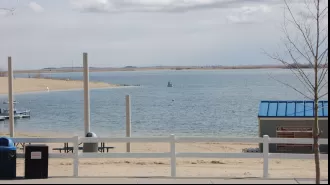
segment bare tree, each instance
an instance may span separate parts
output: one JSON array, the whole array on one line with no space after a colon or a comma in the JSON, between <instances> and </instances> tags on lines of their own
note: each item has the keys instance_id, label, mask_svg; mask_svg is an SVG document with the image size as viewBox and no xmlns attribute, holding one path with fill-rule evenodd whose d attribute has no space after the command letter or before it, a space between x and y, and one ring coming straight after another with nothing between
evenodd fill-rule
<instances>
[{"instance_id":1,"label":"bare tree","mask_svg":"<svg viewBox=\"0 0 330 185\"><path fill-rule=\"evenodd\" d=\"M298 88L295 84L291 84L281 81L281 83L293 89L304 97L314 101L314 115L313 138L314 142L313 148L315 155L316 179L316 184L320 184L321 171L320 170L320 157L319 140L320 136L319 123L319 109L323 109L325 107L319 107L319 100L328 96L328 14L328 0L305 0L304 3L305 8L298 14L294 13L294 7L286 0L284 0L285 4L284 19L283 31L284 35L283 41L285 50L285 56L278 53L272 55L265 53L271 58L284 64L286 68L290 69L298 80L303 84L304 88L303 90ZM304 68L305 64L311 68L313 68L313 77ZM301 5L302 1L298 4Z\"/></svg>"}]
</instances>

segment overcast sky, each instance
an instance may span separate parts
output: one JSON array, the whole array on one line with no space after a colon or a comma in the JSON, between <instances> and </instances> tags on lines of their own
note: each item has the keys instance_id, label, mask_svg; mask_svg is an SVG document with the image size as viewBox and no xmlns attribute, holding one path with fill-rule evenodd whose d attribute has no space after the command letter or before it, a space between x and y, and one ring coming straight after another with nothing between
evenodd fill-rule
<instances>
[{"instance_id":1,"label":"overcast sky","mask_svg":"<svg viewBox=\"0 0 330 185\"><path fill-rule=\"evenodd\" d=\"M262 48L271 52L277 50L282 33L280 27L283 20L283 0L277 0L141 0L4 0L0 0L0 8L15 9L14 14L4 10L0 11L0 68L6 68L7 56L12 56L15 69L31 69L49 67L74 66L82 66L82 52L89 52L90 66L107 67L118 67L130 65L139 66L174 65L240 65L277 64L262 54Z\"/></svg>"}]
</instances>

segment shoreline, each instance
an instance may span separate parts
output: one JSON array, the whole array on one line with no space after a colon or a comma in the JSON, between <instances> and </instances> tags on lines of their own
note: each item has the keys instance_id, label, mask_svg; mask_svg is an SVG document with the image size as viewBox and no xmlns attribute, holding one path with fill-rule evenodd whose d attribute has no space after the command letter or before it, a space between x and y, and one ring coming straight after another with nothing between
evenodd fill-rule
<instances>
[{"instance_id":1,"label":"shoreline","mask_svg":"<svg viewBox=\"0 0 330 185\"><path fill-rule=\"evenodd\" d=\"M76 88L78 89L70 89L64 90L66 89L60 90L55 90L47 92L48 91L38 91L26 92L14 93L14 95L20 95L37 94L43 94L55 92L65 92L78 91L82 91L85 89L81 88ZM90 88L90 91L95 90L99 90L114 89L131 88L137 87L135 86L119 86L117 87L106 87L94 88ZM5 96L9 95L7 94L1 94L0 92L0 97Z\"/></svg>"},{"instance_id":2,"label":"shoreline","mask_svg":"<svg viewBox=\"0 0 330 185\"><path fill-rule=\"evenodd\" d=\"M81 130L78 129L74 130L48 130L36 130L20 129L16 129L15 133L19 135L24 134L24 135L47 136L58 136L59 133L61 137L62 136L67 137L72 137L76 136L83 137L84 133L83 126L84 128L83 122L80 127ZM236 135L228 134L222 134L218 135L218 134L211 135L207 133L176 133L175 136L180 137L217 137L226 139L227 138L259 138L258 136L248 135L240 135L234 134ZM93 132L99 137L126 137L126 131L124 130L120 131L116 131L104 132L97 130L98 131L93 130L92 132ZM137 131L132 134L131 137L170 137L171 135L170 133L168 134L159 133L149 134L142 132ZM9 134L9 132L8 128L4 129L3 130L0 126L0 135L3 134ZM8 124L8 120L5 120L5 122L0 122L0 125L4 123L4 124ZM22 122L25 120L21 120ZM93 125L93 123L90 124Z\"/></svg>"},{"instance_id":3,"label":"shoreline","mask_svg":"<svg viewBox=\"0 0 330 185\"><path fill-rule=\"evenodd\" d=\"M18 95L36 93L46 93L57 92L74 91L78 91L83 90L83 81L79 80L67 80L55 79L33 78L16 78L12 81L14 81L14 93ZM90 88L90 90L101 89L107 89L133 87L135 86L126 86L120 85L101 82L92 82L92 80L89 84ZM0 77L0 87L6 87L4 88L0 88L0 96L3 96L8 94L8 78L6 77Z\"/></svg>"},{"instance_id":4,"label":"shoreline","mask_svg":"<svg viewBox=\"0 0 330 185\"><path fill-rule=\"evenodd\" d=\"M277 69L279 70L284 69L288 69L281 66L233 66L211 67L207 67L185 66L166 66L164 67L143 67L121 68L94 68L90 69L90 72L125 72L152 71L192 71L196 70L205 71L210 71L215 70L213 71L226 70L262 70ZM79 68L71 69L60 68L56 68L51 70L44 69L18 70L14 71L14 74L26 74L31 73L29 74L50 73L79 73L83 72L83 69Z\"/></svg>"}]
</instances>

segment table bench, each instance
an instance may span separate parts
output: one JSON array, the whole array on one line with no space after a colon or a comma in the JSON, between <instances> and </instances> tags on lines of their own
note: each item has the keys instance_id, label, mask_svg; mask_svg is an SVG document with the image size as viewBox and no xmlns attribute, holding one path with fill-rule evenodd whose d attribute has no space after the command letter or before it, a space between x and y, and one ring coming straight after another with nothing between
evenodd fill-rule
<instances>
[{"instance_id":1,"label":"table bench","mask_svg":"<svg viewBox=\"0 0 330 185\"><path fill-rule=\"evenodd\" d=\"M74 149L74 147L70 147L69 148L68 143L65 143L63 148L56 148L52 149L55 151L60 151L61 154L63 150L65 153L69 153L69 152L73 153ZM98 151L102 153L105 153L105 149L106 150L108 154L110 149L114 149L116 147L107 147L106 148L105 143L101 143L101 147L98 147ZM83 147L79 147L79 150L83 150ZM79 144L80 145L83 143Z\"/></svg>"}]
</instances>

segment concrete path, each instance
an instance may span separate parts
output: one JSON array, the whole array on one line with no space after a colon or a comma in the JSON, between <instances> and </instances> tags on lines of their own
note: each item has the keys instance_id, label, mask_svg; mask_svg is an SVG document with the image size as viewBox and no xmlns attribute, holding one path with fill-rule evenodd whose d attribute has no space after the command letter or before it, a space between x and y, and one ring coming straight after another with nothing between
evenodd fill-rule
<instances>
[{"instance_id":1,"label":"concrete path","mask_svg":"<svg viewBox=\"0 0 330 185\"><path fill-rule=\"evenodd\" d=\"M0 180L0 184L315 184L314 180L301 180L297 179L279 180L271 179L267 180L263 179L178 179L162 178L164 179L158 178L48 178L50 179L34 180L27 180L23 179L17 180ZM328 184L328 181L323 181L322 184Z\"/></svg>"}]
</instances>

